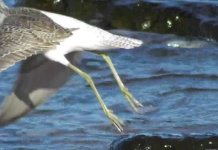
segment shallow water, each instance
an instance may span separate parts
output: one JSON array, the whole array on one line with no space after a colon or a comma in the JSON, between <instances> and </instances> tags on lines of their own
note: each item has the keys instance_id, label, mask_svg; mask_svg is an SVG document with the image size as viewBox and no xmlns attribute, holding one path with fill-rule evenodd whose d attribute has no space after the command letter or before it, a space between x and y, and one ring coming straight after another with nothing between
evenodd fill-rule
<instances>
[{"instance_id":1,"label":"shallow water","mask_svg":"<svg viewBox=\"0 0 218 150\"><path fill-rule=\"evenodd\" d=\"M60 4L42 3L38 2L37 7L76 16L91 23L107 29L116 28L124 28L130 30L137 30L139 31L115 30L114 32L141 39L146 43L140 48L125 51L121 50L113 51L109 53L121 77L132 93L144 104L145 108L141 114L134 113L129 106L120 92L107 66L100 57L90 53L84 53L82 59L81 67L89 73L94 79L98 88L106 103L125 123L125 134L119 134L104 115L97 102L95 97L86 82L80 76L75 75L54 95L47 102L40 106L20 120L10 125L0 129L0 149L69 149L94 150L109 149L111 143L116 140L129 135L133 135L142 134L146 136L150 136L183 138L189 136L195 136L208 137L218 135L218 68L218 55L216 39L218 37L215 31L210 28L216 29L216 25L214 21L217 18L215 1L209 1L205 4L193 3L184 3L184 5L168 3L160 4L157 0L155 3L143 2L136 4L129 3L128 1L117 1L113 3L98 1L94 3L85 2L81 5L80 1L70 1L63 1L68 4L72 3L73 5ZM16 73L19 66L18 65L0 74L0 98L2 99L11 91L13 82L16 80ZM179 23L174 22L173 27L169 26L167 18L176 16L178 14L181 19ZM29 1L23 2L28 6L35 6ZM82 13L82 9L90 10L92 15L86 12ZM151 25L147 28L143 28L144 23L148 23ZM190 8L194 10L199 10L200 14L195 11L192 12ZM130 10L134 11L133 17ZM129 23L124 21L130 19ZM203 30L201 24L203 21ZM136 19L132 20L135 15ZM77 10L73 10L76 6Z\"/></svg>"}]
</instances>

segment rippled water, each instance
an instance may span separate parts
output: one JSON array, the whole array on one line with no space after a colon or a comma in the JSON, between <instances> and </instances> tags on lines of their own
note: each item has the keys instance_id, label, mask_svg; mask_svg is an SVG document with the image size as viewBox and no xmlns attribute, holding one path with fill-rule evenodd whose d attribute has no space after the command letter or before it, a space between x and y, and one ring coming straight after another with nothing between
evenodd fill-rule
<instances>
[{"instance_id":1,"label":"rippled water","mask_svg":"<svg viewBox=\"0 0 218 150\"><path fill-rule=\"evenodd\" d=\"M169 137L173 136L178 137L194 136L199 135L203 136L218 135L218 68L218 53L215 33L207 35L213 35L214 40L205 40L206 35L202 38L187 35L181 36L166 33L162 34L153 32L151 27L150 33L139 31L132 32L124 30L118 30L112 31L117 33L135 37L143 40L145 44L140 48L132 50L122 50L112 51L109 53L121 77L130 90L145 106L144 110L141 114L133 113L131 109L120 92L107 66L101 58L91 53L84 53L82 59L81 67L89 73L94 79L98 88L106 103L125 123L125 134L119 134L104 115L95 97L86 82L79 75L73 75L69 81L54 95L47 102L40 106L20 120L10 125L0 129L0 149L69 149L94 150L109 149L111 142L127 135L132 135L141 134L151 136L155 135ZM11 92L12 84L16 79L17 65L9 70L0 74L0 98L2 99ZM118 24L116 21L110 24L114 26ZM170 33L176 33L173 31L167 31ZM163 6L166 9L162 13L168 10Z\"/></svg>"}]
</instances>

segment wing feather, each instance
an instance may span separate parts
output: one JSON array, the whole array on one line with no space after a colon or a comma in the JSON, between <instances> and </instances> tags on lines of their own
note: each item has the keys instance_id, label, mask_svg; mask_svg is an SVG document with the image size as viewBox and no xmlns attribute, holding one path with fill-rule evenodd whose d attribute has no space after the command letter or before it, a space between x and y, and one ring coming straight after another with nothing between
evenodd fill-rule
<instances>
[{"instance_id":1,"label":"wing feather","mask_svg":"<svg viewBox=\"0 0 218 150\"><path fill-rule=\"evenodd\" d=\"M0 72L15 64L17 62L25 59L33 55L45 52L56 47L64 38L68 37L72 34L70 30L66 29L55 23L49 18L38 10L26 8L13 8L9 9L3 22L0 27Z\"/></svg>"}]
</instances>

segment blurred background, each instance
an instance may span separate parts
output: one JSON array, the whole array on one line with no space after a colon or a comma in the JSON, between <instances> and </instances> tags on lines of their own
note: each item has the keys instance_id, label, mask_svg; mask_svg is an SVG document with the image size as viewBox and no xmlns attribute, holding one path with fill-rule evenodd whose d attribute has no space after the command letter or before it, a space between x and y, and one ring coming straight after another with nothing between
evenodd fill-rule
<instances>
[{"instance_id":1,"label":"blurred background","mask_svg":"<svg viewBox=\"0 0 218 150\"><path fill-rule=\"evenodd\" d=\"M73 17L115 33L140 39L144 41L143 47L132 50L117 50L108 52L112 59L121 77L135 97L144 104L145 108L141 114L134 113L126 103L115 82L105 62L97 55L90 53L82 53L80 67L92 76L105 102L125 123L125 133L120 135L104 115L94 95L85 81L78 75L73 75L65 85L46 102L24 117L16 122L0 129L0 149L65 149L98 150L108 149L115 150L138 150L163 149L190 150L218 149L218 71L218 53L217 49L218 31L218 2L209 0L182 0L176 1L164 0L61 0L4 0L10 7L26 6L53 12ZM0 75L0 99L3 100L13 89L20 63Z\"/></svg>"}]
</instances>

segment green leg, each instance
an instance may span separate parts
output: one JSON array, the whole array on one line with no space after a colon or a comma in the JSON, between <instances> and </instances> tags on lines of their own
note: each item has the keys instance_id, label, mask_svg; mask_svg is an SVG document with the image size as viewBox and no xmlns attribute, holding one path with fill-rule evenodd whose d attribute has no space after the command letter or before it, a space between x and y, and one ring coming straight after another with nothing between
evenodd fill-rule
<instances>
[{"instance_id":1,"label":"green leg","mask_svg":"<svg viewBox=\"0 0 218 150\"><path fill-rule=\"evenodd\" d=\"M68 67L83 77L87 81L94 92L94 93L97 98L97 99L99 102L105 114L115 126L118 130L119 132L123 132L123 128L124 124L115 114L113 114L112 110L109 110L102 99L97 89L96 88L94 83L91 77L86 73L81 70L75 66L71 64L69 64Z\"/></svg>"},{"instance_id":2,"label":"green leg","mask_svg":"<svg viewBox=\"0 0 218 150\"><path fill-rule=\"evenodd\" d=\"M107 63L113 74L113 75L116 80L118 84L120 89L125 96L127 100L133 109L137 112L139 110L137 109L144 106L136 99L134 97L128 90L128 88L124 85L117 72L110 58L107 54L103 53L99 53Z\"/></svg>"}]
</instances>

